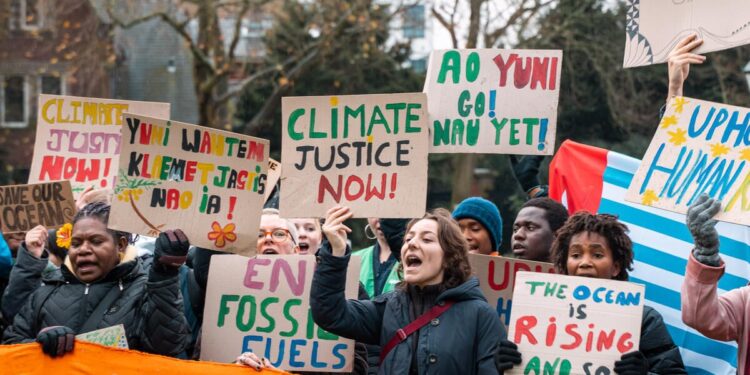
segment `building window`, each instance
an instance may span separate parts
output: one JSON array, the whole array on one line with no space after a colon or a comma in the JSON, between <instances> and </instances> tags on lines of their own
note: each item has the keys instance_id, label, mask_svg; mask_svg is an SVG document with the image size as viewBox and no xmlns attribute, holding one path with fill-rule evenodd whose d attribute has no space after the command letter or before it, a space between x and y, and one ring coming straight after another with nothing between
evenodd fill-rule
<instances>
[{"instance_id":1,"label":"building window","mask_svg":"<svg viewBox=\"0 0 750 375\"><path fill-rule=\"evenodd\" d=\"M20 0L20 8L19 23L24 30L36 30L42 27L43 19L43 8L42 6L43 0Z\"/></svg>"},{"instance_id":2,"label":"building window","mask_svg":"<svg viewBox=\"0 0 750 375\"><path fill-rule=\"evenodd\" d=\"M424 38L425 34L425 7L422 5L414 5L407 9L403 16L403 33L405 38Z\"/></svg>"},{"instance_id":3,"label":"building window","mask_svg":"<svg viewBox=\"0 0 750 375\"><path fill-rule=\"evenodd\" d=\"M426 60L427 59L424 58L420 59L410 60L411 69L418 73L423 73L426 71L427 65Z\"/></svg>"},{"instance_id":4,"label":"building window","mask_svg":"<svg viewBox=\"0 0 750 375\"><path fill-rule=\"evenodd\" d=\"M3 84L2 91L2 105L1 110L3 127L10 127L17 128L26 127L28 118L27 94L28 88L25 76L6 76L1 79Z\"/></svg>"},{"instance_id":5,"label":"building window","mask_svg":"<svg viewBox=\"0 0 750 375\"><path fill-rule=\"evenodd\" d=\"M39 81L40 93L44 94L63 95L65 94L63 90L62 79L60 76L44 75L39 77Z\"/></svg>"}]
</instances>

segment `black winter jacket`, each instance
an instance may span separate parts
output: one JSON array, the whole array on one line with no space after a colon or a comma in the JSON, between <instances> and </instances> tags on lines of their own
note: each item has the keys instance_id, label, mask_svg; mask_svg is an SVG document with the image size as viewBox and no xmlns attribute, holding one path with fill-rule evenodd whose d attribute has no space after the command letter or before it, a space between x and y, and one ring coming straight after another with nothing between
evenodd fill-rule
<instances>
[{"instance_id":1,"label":"black winter jacket","mask_svg":"<svg viewBox=\"0 0 750 375\"><path fill-rule=\"evenodd\" d=\"M649 374L687 374L678 348L673 341L660 314L654 309L648 306L644 306L642 321L641 334L639 349L645 356L649 363Z\"/></svg>"},{"instance_id":2,"label":"black winter jacket","mask_svg":"<svg viewBox=\"0 0 750 375\"><path fill-rule=\"evenodd\" d=\"M112 288L119 294L92 330L123 324L126 332L129 348L162 355L174 356L184 351L189 337L189 330L184 316L178 278L162 275L154 268L150 268L148 275L134 248L129 248L124 260L102 279L92 284L84 284L70 271L67 264L62 266L59 272L49 279L43 280L45 285L36 289L15 317L12 325L5 332L4 343L8 344L34 341L40 329L51 326L68 326L78 335L86 321Z\"/></svg>"},{"instance_id":3,"label":"black winter jacket","mask_svg":"<svg viewBox=\"0 0 750 375\"><path fill-rule=\"evenodd\" d=\"M418 374L498 374L493 358L497 344L506 334L495 312L483 297L476 278L472 278L461 285L443 292L437 297L436 304L449 299L455 301L454 305L433 322L420 328L415 354L412 349L412 342L417 335L412 335L395 347L387 356L379 368L379 374L408 374L413 356L417 355ZM411 302L407 293L400 289L382 295L370 301L346 300L344 295L346 272L350 256L338 257L332 255L328 242L324 241L319 253L319 263L314 275L311 293L311 308L314 321L324 329L338 335L366 343L384 345L402 328L410 323L409 312Z\"/></svg>"}]
</instances>

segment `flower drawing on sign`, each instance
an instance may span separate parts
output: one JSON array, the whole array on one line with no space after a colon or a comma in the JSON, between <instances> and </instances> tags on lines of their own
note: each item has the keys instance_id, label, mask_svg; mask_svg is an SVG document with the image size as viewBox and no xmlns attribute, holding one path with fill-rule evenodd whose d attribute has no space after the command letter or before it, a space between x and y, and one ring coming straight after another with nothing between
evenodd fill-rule
<instances>
[{"instance_id":1,"label":"flower drawing on sign","mask_svg":"<svg viewBox=\"0 0 750 375\"><path fill-rule=\"evenodd\" d=\"M65 249L69 249L71 240L72 228L72 223L66 223L60 228L59 228L56 234L56 244L57 246Z\"/></svg>"},{"instance_id":2,"label":"flower drawing on sign","mask_svg":"<svg viewBox=\"0 0 750 375\"><path fill-rule=\"evenodd\" d=\"M658 196L657 195L653 190L649 189L647 190L646 190L642 197L642 204L650 206L655 202L659 200Z\"/></svg>"},{"instance_id":3,"label":"flower drawing on sign","mask_svg":"<svg viewBox=\"0 0 750 375\"><path fill-rule=\"evenodd\" d=\"M116 185L114 191L119 201L129 202L132 209L138 216L149 228L148 235L155 237L161 232L161 229L167 224L162 224L156 225L147 220L137 207L135 203L144 191L161 184L161 182L138 178L129 178L123 169L120 169Z\"/></svg>"},{"instance_id":4,"label":"flower drawing on sign","mask_svg":"<svg viewBox=\"0 0 750 375\"><path fill-rule=\"evenodd\" d=\"M208 234L208 240L214 241L214 245L218 248L223 248L226 244L226 242L233 242L237 240L237 236L234 231L235 231L236 226L234 223L230 223L223 227L216 221L214 221L211 226L211 230Z\"/></svg>"}]
</instances>

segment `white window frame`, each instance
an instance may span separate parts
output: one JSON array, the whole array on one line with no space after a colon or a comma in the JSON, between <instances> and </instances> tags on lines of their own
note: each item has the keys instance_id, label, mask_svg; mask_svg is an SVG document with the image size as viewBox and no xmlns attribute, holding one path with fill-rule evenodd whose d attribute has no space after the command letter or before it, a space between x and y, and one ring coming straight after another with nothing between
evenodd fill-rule
<instances>
[{"instance_id":1,"label":"white window frame","mask_svg":"<svg viewBox=\"0 0 750 375\"><path fill-rule=\"evenodd\" d=\"M19 122L18 121L8 122L5 121L5 82L6 76L0 74L0 83L3 87L0 91L0 127L5 128L12 128L17 129L29 127L29 114L30 112L29 103L30 94L29 75L22 75L23 79L24 98L23 113L23 121Z\"/></svg>"},{"instance_id":2,"label":"white window frame","mask_svg":"<svg viewBox=\"0 0 750 375\"><path fill-rule=\"evenodd\" d=\"M36 24L27 24L26 11L27 4L27 0L20 0L20 6L19 25L20 29L28 31L34 31L42 29L44 25L44 20L46 15L45 12L44 0L36 0L39 2L37 4L38 8L37 10L39 15L38 20Z\"/></svg>"}]
</instances>

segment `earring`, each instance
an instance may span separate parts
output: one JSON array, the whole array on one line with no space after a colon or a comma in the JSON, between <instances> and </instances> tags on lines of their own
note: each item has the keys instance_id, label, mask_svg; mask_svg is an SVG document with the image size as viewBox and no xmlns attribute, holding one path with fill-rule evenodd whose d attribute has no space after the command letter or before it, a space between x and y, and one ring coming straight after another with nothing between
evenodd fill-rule
<instances>
[{"instance_id":1,"label":"earring","mask_svg":"<svg viewBox=\"0 0 750 375\"><path fill-rule=\"evenodd\" d=\"M368 239L373 240L377 238L376 234L374 232L369 224L367 224L364 229L365 231L365 235ZM368 232L369 229L369 234ZM371 232L371 236L370 234Z\"/></svg>"}]
</instances>

